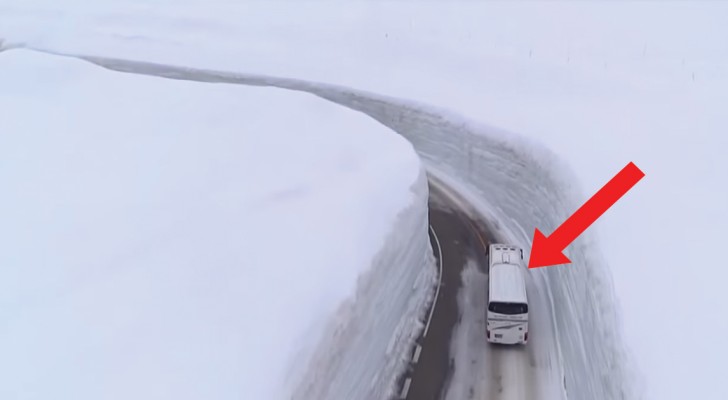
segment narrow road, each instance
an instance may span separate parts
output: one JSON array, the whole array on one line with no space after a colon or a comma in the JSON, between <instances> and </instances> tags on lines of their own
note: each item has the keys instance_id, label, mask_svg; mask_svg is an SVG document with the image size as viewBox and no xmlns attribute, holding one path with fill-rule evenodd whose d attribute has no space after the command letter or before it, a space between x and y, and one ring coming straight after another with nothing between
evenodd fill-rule
<instances>
[{"instance_id":1,"label":"narrow road","mask_svg":"<svg viewBox=\"0 0 728 400\"><path fill-rule=\"evenodd\" d=\"M462 287L462 273L468 259L473 259L485 265L485 248L493 240L492 235L480 228L477 221L473 220L459 209L438 187L430 184L429 217L431 228L430 238L438 263L442 263L442 275L440 279L440 287L429 327L423 337L418 341L419 349L413 357L412 372L410 373L411 383L402 397L409 400L440 400L447 386L453 367L453 361L450 354L450 345L454 328L460 320L461 313L458 306L457 297Z\"/></svg>"}]
</instances>

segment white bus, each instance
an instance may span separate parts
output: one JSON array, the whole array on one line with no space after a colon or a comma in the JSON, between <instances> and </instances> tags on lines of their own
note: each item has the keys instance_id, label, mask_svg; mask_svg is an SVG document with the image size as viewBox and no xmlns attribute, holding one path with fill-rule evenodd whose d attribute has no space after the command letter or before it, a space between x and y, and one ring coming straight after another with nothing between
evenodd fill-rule
<instances>
[{"instance_id":1,"label":"white bus","mask_svg":"<svg viewBox=\"0 0 728 400\"><path fill-rule=\"evenodd\" d=\"M487 340L492 343L515 344L526 344L528 340L528 302L526 292L523 261L523 250L517 246L506 244L491 244L488 249L489 275L489 287L486 317L486 330Z\"/></svg>"}]
</instances>

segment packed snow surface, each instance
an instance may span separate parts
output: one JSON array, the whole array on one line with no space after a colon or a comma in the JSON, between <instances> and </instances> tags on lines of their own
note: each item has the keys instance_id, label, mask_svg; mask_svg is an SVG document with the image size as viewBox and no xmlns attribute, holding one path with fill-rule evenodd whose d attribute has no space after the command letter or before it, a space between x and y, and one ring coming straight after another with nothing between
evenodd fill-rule
<instances>
[{"instance_id":1,"label":"packed snow surface","mask_svg":"<svg viewBox=\"0 0 728 400\"><path fill-rule=\"evenodd\" d=\"M0 322L0 397L10 399L289 399L304 386L303 374L318 363L331 364L332 353L350 365L361 359L353 376L367 384L341 381L348 375L322 375L331 387L353 388L363 397L390 387L402 352L429 288L427 261L426 182L411 144L368 117L309 95L277 89L181 82L107 71L84 61L23 50L0 52L0 188ZM307 387L315 399L340 398L343 389L323 395L319 388ZM358 331L344 339L331 338L333 329ZM385 310L374 306L384 300L393 306ZM380 284L390 273L397 279ZM356 326L363 323L375 332ZM390 234L407 232L404 238Z\"/></svg>"}]
</instances>

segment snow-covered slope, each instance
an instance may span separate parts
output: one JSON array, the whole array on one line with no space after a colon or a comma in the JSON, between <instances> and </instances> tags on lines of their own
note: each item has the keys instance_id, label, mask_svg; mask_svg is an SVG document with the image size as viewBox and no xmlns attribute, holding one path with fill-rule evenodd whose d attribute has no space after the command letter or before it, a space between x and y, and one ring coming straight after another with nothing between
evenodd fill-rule
<instances>
[{"instance_id":1,"label":"snow-covered slope","mask_svg":"<svg viewBox=\"0 0 728 400\"><path fill-rule=\"evenodd\" d=\"M404 349L409 346L434 274L426 225L427 186L421 166L409 143L365 116L305 94L273 89L180 82L111 72L79 60L20 50L0 52L0 188L0 243L0 397L11 399L291 399L365 399L379 397L392 386ZM327 394L307 384L310 370L332 387ZM339 374L338 363L357 369L355 374Z\"/></svg>"}]
</instances>

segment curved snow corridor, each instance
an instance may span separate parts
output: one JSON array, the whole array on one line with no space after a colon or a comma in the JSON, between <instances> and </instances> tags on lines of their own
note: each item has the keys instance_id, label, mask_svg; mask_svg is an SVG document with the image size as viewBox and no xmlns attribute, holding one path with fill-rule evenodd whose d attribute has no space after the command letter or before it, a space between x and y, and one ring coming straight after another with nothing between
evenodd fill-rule
<instances>
[{"instance_id":1,"label":"curved snow corridor","mask_svg":"<svg viewBox=\"0 0 728 400\"><path fill-rule=\"evenodd\" d=\"M581 194L573 185L572 174L550 152L512 134L471 121L435 107L340 86L267 76L197 69L99 57L79 56L84 59L113 70L197 81L272 86L308 92L350 108L363 112L407 138L422 158L430 173L455 188L503 238L516 241L528 251L531 233L535 226L549 233L579 205ZM534 337L528 358L521 361L562 369L562 377L551 376L547 378L564 386L566 394L571 398L612 399L629 395L626 352L622 346L611 279L597 248L587 231L564 252L573 261L569 267L539 269L530 273L532 280L529 289L541 303L534 304L551 315L551 332L540 332L541 340Z\"/></svg>"},{"instance_id":2,"label":"curved snow corridor","mask_svg":"<svg viewBox=\"0 0 728 400\"><path fill-rule=\"evenodd\" d=\"M509 133L472 122L435 107L343 87L292 79L187 68L125 60L85 56L73 56L118 71L195 81L270 86L308 92L368 115L407 138L421 157L432 177L457 190L474 214L487 221L497 236L521 244L527 253L534 226L549 233L580 204L580 193L569 184L571 175L551 153ZM610 399L628 397L626 361L614 308L615 300L608 272L588 232L565 251L573 264L563 268L546 268L530 272L529 297L533 299L535 325L533 339L525 352L506 354L495 351L494 359L501 364L504 382L539 381L535 388L548 386L553 393L563 390L570 399ZM423 253L428 245L424 203L399 217L401 223L417 227L420 237L414 241L407 235L392 235L368 276L364 277L360 290L373 292L374 303L364 304L357 302L344 306L354 308L344 314L349 318L358 312L382 309L377 295L390 291L416 290L410 300L386 305L391 312L379 321L380 326L357 326L355 319L333 322L344 331L333 329L322 345L325 349L333 342L346 343L346 352L319 352L317 362L326 368L311 368L303 380L319 382L307 386L299 393L303 399L355 399L382 396L394 386L395 374L407 360L405 355L392 353L393 346L410 346L415 334L407 325L420 327L413 310L420 306L427 285L420 280L432 277L387 257L406 257ZM379 371L354 370L370 363L358 363L359 349L371 344L371 328L395 333L377 341L378 350L367 355L385 363ZM503 392L499 398L516 399L548 396L537 388ZM477 387L478 371L456 366L454 380L468 380ZM393 274L388 287L367 287L367 281L381 274ZM356 382L340 382L345 368L363 378ZM424 174L412 190L419 191L425 188ZM466 271L474 284L480 279ZM399 265L394 271L382 267Z\"/></svg>"},{"instance_id":3,"label":"curved snow corridor","mask_svg":"<svg viewBox=\"0 0 728 400\"><path fill-rule=\"evenodd\" d=\"M171 102L195 104L193 113L167 113L166 102L131 101L133 109L153 117L133 131L149 137L171 122L204 137L207 130L233 118L238 132L262 115L277 121L286 112L275 103L256 113L263 102L233 95L230 101L206 101L188 91L281 94L360 119L370 132L407 145L407 157L428 173L428 221L443 245L440 254L431 236L431 249L444 266L436 309L427 308L423 286L411 281L412 302L421 319L434 315L427 333L409 341L426 322L396 322L393 314L407 310L404 321L415 319L403 301L379 297L384 291L368 290L355 299L355 285L331 285L362 312L392 308L392 315L363 317L382 330L371 342L363 361L386 360L382 370L350 363L357 351L317 353L321 375L302 376L292 371L287 382L266 372L274 365L307 365L312 351L281 361L274 355L300 349L300 336L317 343L315 335L291 334L286 316L267 327L294 346L274 345L243 358L224 351L229 359L250 365L255 374L243 374L216 361L213 369L198 363L189 380L176 373L136 374L176 393L200 397L186 387L214 387L213 392L236 398L255 387L280 388L300 378L320 380L304 392L322 399L348 396L347 386L357 387L353 400L390 390L409 400L545 400L728 399L728 386L721 384L728 346L714 340L680 344L709 319L713 337L728 335L728 319L714 319L715 310L728 308L724 273L708 249L695 258L704 273L682 274L685 266L664 250L679 247L721 249L728 194L719 184L728 180L726 100L728 91L727 2L450 2L261 2L138 0L0 1L0 61L16 49L64 53L75 66L107 75L110 82L142 81L173 88ZM482 288L488 278L481 243L513 239L527 250L535 227L548 234L630 160L638 164L648 177L565 250L574 263L529 272L529 293L533 305L530 344L519 351L486 344ZM76 112L63 112L69 105L45 95L50 82L73 98L80 85L58 81L58 67L38 73L23 67L16 74L32 80L14 94L14 74L0 74L4 113L0 119L0 142L46 143L33 135L52 133L50 117L28 100L51 105L48 114L68 116L72 132L98 116L96 101ZM12 377L24 374L39 381L36 399L67 395L80 400L79 390L94 382L110 395L122 393L81 370L87 366L61 356L54 374L27 355L54 356L42 348L59 335L56 323L52 331L34 329L37 345L22 346L0 339L0 368L11 371L0 379L0 397L20 398L32 384ZM360 243L373 244L364 263L372 283L380 275L371 260L385 243L346 239L335 233L341 217L314 222L311 234L335 236L306 252L279 252L297 261L281 265L323 265L303 259L331 257L337 240L362 255ZM401 239L422 211L411 209L394 226L396 216L375 212L347 212L369 230L369 216L389 220L378 239ZM341 185L324 194L318 185L312 192L323 198L300 213L306 215L325 204L347 205L336 196L351 196L363 207L393 200L386 193L360 192L383 200L364 201ZM8 206L0 228L9 239L0 256L17 252L17 216L32 208L22 202L20 212ZM90 59L121 71L219 83L178 82L106 71L75 58L77 54L120 59ZM333 339L340 344L364 343L349 334L357 322L342 311L337 322L319 318L316 327L333 324L349 332ZM330 118L305 111L306 126L289 117L291 136L329 124ZM94 84L89 92L101 105L118 101L113 91ZM212 115L199 130L180 122L200 110ZM7 157L0 157L0 175L22 180L24 168L5 168ZM0 278L0 299L19 291L11 279ZM412 197L425 186L410 187L417 175L397 187ZM220 307L246 321L252 317L238 306ZM301 301L294 301L295 316L296 320L309 315ZM224 83L282 87L299 91L238 87ZM366 181L381 183L390 179L387 168ZM119 376L90 363L92 370L118 382ZM330 318L342 300L321 303ZM333 141L345 145L348 128L336 132ZM46 159L38 158L39 171L55 172ZM334 151L328 146L319 146L308 159ZM260 149L255 156L277 158L280 152ZM135 97L147 100L150 90L141 86ZM14 110L26 103L26 124ZM675 328L674 315L680 315L687 330ZM141 385L124 384L125 389L148 393ZM326 280L329 276L306 269L308 276ZM68 341L85 345L82 335L70 335ZM265 131L277 135L275 124L260 124ZM248 329L230 334L247 342ZM186 320L198 329L207 317ZM279 343L277 335L266 335L264 344ZM0 153L23 156L0 144ZM387 371L408 365L397 378ZM57 391L46 376L68 388ZM148 340L143 328L130 336ZM411 236L413 249L426 236ZM0 274L28 269L1 267ZM3 186L6 204L13 189ZM350 367L341 373L326 364ZM33 256L48 256L36 246ZM412 352L388 346L413 346ZM395 265L404 280L412 277ZM29 298L41 291L24 289ZM353 145L355 151L377 148ZM119 366L111 356L103 363ZM102 350L116 351L118 342ZM282 147L296 142L280 139ZM174 369L172 356L164 361Z\"/></svg>"}]
</instances>

